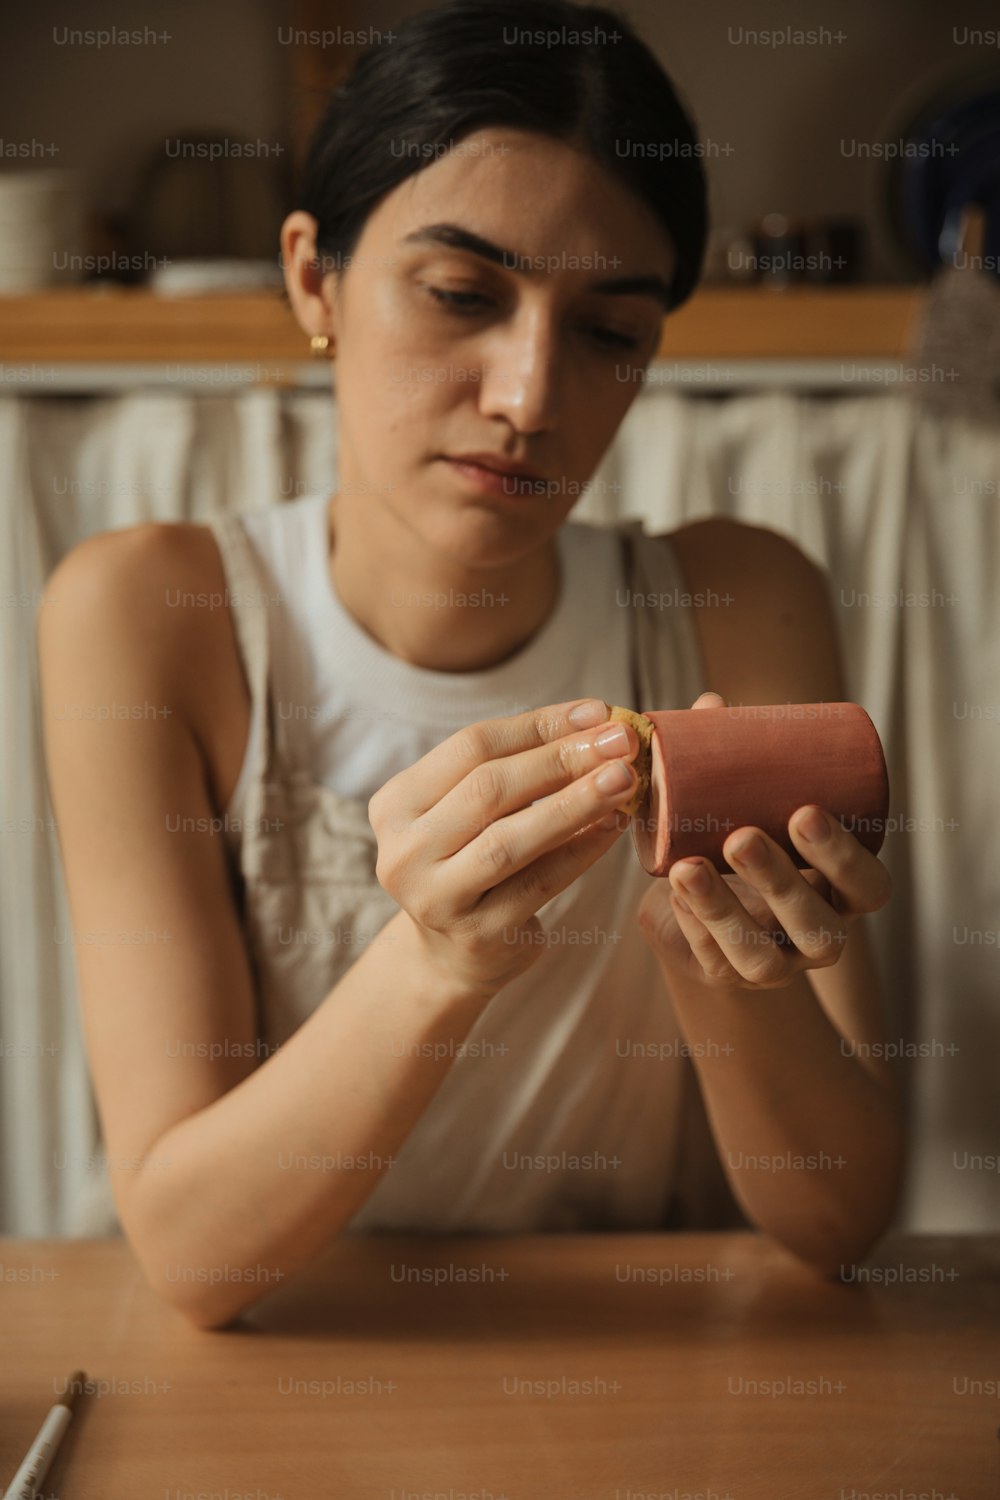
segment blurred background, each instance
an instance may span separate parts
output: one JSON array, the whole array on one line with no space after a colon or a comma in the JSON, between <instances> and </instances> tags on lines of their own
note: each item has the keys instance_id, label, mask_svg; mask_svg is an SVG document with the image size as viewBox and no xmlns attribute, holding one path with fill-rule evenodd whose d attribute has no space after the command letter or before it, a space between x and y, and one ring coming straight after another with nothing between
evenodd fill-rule
<instances>
[{"instance_id":1,"label":"blurred background","mask_svg":"<svg viewBox=\"0 0 1000 1500\"><path fill-rule=\"evenodd\" d=\"M73 173L83 219L80 251L94 262L60 269L59 280L144 282L160 261L200 256L274 259L273 246L301 155L326 93L365 41L427 5L396 0L214 0L137 8L123 3L91 8L50 0L6 18L0 67L4 186L13 174ZM1000 77L996 7L987 0L970 0L954 11L937 0L889 0L876 8L851 0L829 7L818 0L746 7L712 1L677 12L652 0L631 0L627 12L678 82L695 110L711 172L714 225L726 236L748 235L764 216L840 222L849 265L812 279L914 280L914 257L890 228L885 148L918 121L925 104L952 84L961 99ZM214 161L178 153L181 140L207 147L213 141L257 147L257 156ZM29 284L43 285L56 279L36 260ZM6 280L13 245L5 236ZM751 273L734 265L733 280Z\"/></svg>"},{"instance_id":2,"label":"blurred background","mask_svg":"<svg viewBox=\"0 0 1000 1500\"><path fill-rule=\"evenodd\" d=\"M942 5L934 0L671 7L634 0L624 10L662 60L696 117L710 181L713 230L702 289L665 327L660 355L573 519L604 525L639 516L652 532L722 513L785 533L827 570L845 649L850 693L874 718L889 759L892 803L884 851L895 897L871 922L915 1144L899 1223L911 1229L1000 1228L1000 857L1000 624L995 572L1000 553L1000 21L994 0ZM424 4L216 1L91 7L42 2L6 15L0 51L0 612L4 736L0 768L0 1233L35 1235L103 1233L100 1140L80 1035L66 905L41 750L33 625L45 579L66 551L97 530L265 507L337 485L335 388L279 297L278 229L294 202L295 172L328 93L361 48Z\"/></svg>"}]
</instances>

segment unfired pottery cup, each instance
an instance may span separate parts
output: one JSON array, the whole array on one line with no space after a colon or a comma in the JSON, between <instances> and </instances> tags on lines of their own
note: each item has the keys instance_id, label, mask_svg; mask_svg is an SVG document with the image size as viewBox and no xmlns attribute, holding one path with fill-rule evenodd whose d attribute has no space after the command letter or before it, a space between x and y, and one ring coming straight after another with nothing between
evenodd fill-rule
<instances>
[{"instance_id":1,"label":"unfired pottery cup","mask_svg":"<svg viewBox=\"0 0 1000 1500\"><path fill-rule=\"evenodd\" d=\"M665 876L675 862L694 855L706 858L721 872L734 873L722 853L723 842L735 829L749 824L762 830L802 869L808 865L790 840L787 825L792 814L802 805L814 802L831 814L873 854L883 843L889 799L888 776L880 738L867 712L854 702L739 706L644 712L653 724L649 791L631 823L635 849L644 868L652 875Z\"/></svg>"}]
</instances>

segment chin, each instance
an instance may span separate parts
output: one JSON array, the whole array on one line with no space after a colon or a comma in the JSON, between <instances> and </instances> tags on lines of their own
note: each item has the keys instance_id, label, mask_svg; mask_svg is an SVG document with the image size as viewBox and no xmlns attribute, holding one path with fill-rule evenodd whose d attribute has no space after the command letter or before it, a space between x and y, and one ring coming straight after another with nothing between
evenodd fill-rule
<instances>
[{"instance_id":1,"label":"chin","mask_svg":"<svg viewBox=\"0 0 1000 1500\"><path fill-rule=\"evenodd\" d=\"M455 564L473 566L496 566L511 562L538 550L558 528L544 523L538 512L512 515L489 506L466 502L463 506L435 508L434 516L423 516L415 528L431 550Z\"/></svg>"},{"instance_id":2,"label":"chin","mask_svg":"<svg viewBox=\"0 0 1000 1500\"><path fill-rule=\"evenodd\" d=\"M481 513L449 517L447 521L426 532L427 543L441 558L466 567L500 567L539 550L549 538L549 530L521 517L512 520L507 517Z\"/></svg>"}]
</instances>

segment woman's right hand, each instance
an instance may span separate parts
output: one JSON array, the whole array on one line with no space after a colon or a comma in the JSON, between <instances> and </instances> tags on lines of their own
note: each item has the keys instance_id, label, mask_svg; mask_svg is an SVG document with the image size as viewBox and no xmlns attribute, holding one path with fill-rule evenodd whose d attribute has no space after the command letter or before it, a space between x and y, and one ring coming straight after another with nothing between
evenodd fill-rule
<instances>
[{"instance_id":1,"label":"woman's right hand","mask_svg":"<svg viewBox=\"0 0 1000 1500\"><path fill-rule=\"evenodd\" d=\"M629 800L637 781L631 762L638 752L638 737L631 725L611 723L602 700L574 700L516 715L477 722L462 729L385 783L368 802L368 817L378 839L377 879L412 921L422 952L450 978L488 996L528 968L545 949L535 936L544 930L534 913L606 852L629 822L614 811ZM603 769L620 765L628 777L618 789L607 790L597 783ZM577 728L568 716L585 703L593 712ZM611 730L625 731L616 744L606 742Z\"/></svg>"}]
</instances>

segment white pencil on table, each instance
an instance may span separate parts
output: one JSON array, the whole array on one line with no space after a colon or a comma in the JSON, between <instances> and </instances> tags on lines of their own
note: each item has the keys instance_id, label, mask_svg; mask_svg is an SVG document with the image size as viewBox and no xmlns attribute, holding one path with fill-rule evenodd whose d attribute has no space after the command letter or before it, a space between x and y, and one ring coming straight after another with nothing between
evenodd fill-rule
<instances>
[{"instance_id":1,"label":"white pencil on table","mask_svg":"<svg viewBox=\"0 0 1000 1500\"><path fill-rule=\"evenodd\" d=\"M51 1408L25 1458L3 1496L3 1500L34 1500L36 1490L46 1474L71 1419L74 1403L86 1380L86 1374L78 1369L70 1376L65 1397Z\"/></svg>"}]
</instances>

